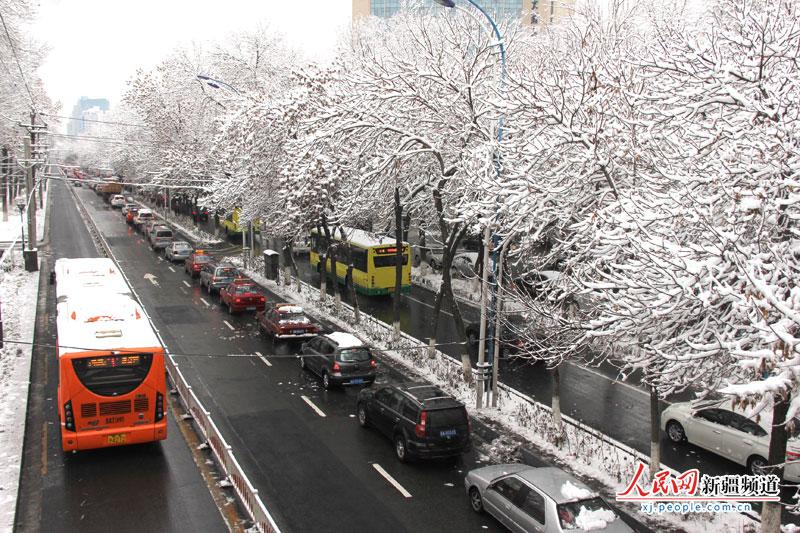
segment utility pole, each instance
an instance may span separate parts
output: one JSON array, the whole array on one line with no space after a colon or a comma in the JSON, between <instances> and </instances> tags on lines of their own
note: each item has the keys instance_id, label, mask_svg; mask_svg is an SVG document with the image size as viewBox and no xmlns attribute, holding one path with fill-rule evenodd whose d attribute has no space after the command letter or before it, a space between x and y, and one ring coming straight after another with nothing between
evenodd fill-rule
<instances>
[{"instance_id":1,"label":"utility pole","mask_svg":"<svg viewBox=\"0 0 800 533\"><path fill-rule=\"evenodd\" d=\"M10 185L10 167L11 159L7 147L3 146L2 149L2 169L0 169L0 188L2 188L2 222L8 222L8 205Z\"/></svg>"},{"instance_id":2,"label":"utility pole","mask_svg":"<svg viewBox=\"0 0 800 533\"><path fill-rule=\"evenodd\" d=\"M28 200L28 218L29 250L35 249L37 241L36 226L36 192L35 188L36 184L36 166L33 161L36 156L35 148L37 139L36 122L36 111L31 111L31 120L30 139L26 156L28 160L28 171L26 175L26 188Z\"/></svg>"}]
</instances>

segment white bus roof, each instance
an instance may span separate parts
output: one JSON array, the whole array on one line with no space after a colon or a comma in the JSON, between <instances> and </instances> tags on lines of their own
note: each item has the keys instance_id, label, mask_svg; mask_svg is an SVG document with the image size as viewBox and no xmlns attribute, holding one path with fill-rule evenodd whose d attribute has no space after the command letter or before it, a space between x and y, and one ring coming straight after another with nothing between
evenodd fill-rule
<instances>
[{"instance_id":1,"label":"white bus roof","mask_svg":"<svg viewBox=\"0 0 800 533\"><path fill-rule=\"evenodd\" d=\"M341 236L341 230L344 230L346 236L348 241L355 245L366 248L380 246L389 246L397 244L395 237L384 236L358 229L346 227L337 228L332 234L335 240L340 240ZM312 229L310 233L318 233L317 229ZM406 246L408 243L404 241L402 246Z\"/></svg>"},{"instance_id":2,"label":"white bus roof","mask_svg":"<svg viewBox=\"0 0 800 533\"><path fill-rule=\"evenodd\" d=\"M129 294L131 291L121 272L113 261L107 258L78 258L76 259L58 259L55 264L56 280L56 293L58 301L69 295L83 293L88 291L92 292L103 291L103 294L109 293L114 294Z\"/></svg>"},{"instance_id":3,"label":"white bus roof","mask_svg":"<svg viewBox=\"0 0 800 533\"><path fill-rule=\"evenodd\" d=\"M73 294L65 296L63 301L57 305L57 322L59 357L73 353L95 350L108 351L119 350L124 352L132 350L160 348L161 344L141 306L131 296L119 294L100 294L94 291L89 291L83 294Z\"/></svg>"}]
</instances>

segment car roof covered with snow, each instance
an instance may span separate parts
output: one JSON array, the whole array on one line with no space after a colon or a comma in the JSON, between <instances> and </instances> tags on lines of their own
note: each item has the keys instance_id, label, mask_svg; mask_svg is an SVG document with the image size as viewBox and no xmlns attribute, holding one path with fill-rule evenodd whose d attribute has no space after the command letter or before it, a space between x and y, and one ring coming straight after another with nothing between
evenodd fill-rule
<instances>
[{"instance_id":1,"label":"car roof covered with snow","mask_svg":"<svg viewBox=\"0 0 800 533\"><path fill-rule=\"evenodd\" d=\"M364 347L365 345L362 341L355 336L351 334L343 332L335 332L324 335L337 344L340 349L344 349L360 347Z\"/></svg>"},{"instance_id":2,"label":"car roof covered with snow","mask_svg":"<svg viewBox=\"0 0 800 533\"><path fill-rule=\"evenodd\" d=\"M598 494L590 489L583 483L578 480L568 473L556 467L531 467L516 472L516 475L532 484L545 493L558 504L565 503L582 499L597 498ZM565 490L565 487L570 487L570 490Z\"/></svg>"},{"instance_id":3,"label":"car roof covered with snow","mask_svg":"<svg viewBox=\"0 0 800 533\"><path fill-rule=\"evenodd\" d=\"M292 304L280 303L275 306L278 312L282 313L295 314L300 314L304 313L304 309L300 306Z\"/></svg>"}]
</instances>

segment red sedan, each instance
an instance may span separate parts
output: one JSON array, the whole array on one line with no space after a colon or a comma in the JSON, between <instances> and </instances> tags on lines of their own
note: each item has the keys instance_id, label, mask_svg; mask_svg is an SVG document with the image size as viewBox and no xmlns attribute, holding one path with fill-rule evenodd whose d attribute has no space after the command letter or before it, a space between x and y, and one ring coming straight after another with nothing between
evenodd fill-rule
<instances>
[{"instance_id":1,"label":"red sedan","mask_svg":"<svg viewBox=\"0 0 800 533\"><path fill-rule=\"evenodd\" d=\"M312 322L305 314L301 306L285 303L279 303L270 308L257 314L257 318L259 326L259 330L273 336L277 339L291 340L292 339L305 339L313 337L320 333L320 327Z\"/></svg>"},{"instance_id":2,"label":"red sedan","mask_svg":"<svg viewBox=\"0 0 800 533\"><path fill-rule=\"evenodd\" d=\"M266 300L254 282L244 279L237 279L221 289L220 290L220 299L222 305L227 305L229 313L233 313L243 311L264 311L266 304Z\"/></svg>"},{"instance_id":3,"label":"red sedan","mask_svg":"<svg viewBox=\"0 0 800 533\"><path fill-rule=\"evenodd\" d=\"M210 262L212 258L204 253L203 251L198 250L191 254L184 262L184 271L193 278L199 276L203 264Z\"/></svg>"}]
</instances>

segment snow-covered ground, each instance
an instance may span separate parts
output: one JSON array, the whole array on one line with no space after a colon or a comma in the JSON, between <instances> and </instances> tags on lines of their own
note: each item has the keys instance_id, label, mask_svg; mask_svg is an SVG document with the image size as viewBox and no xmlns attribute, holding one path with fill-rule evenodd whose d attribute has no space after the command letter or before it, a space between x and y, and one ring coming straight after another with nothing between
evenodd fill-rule
<instances>
[{"instance_id":1,"label":"snow-covered ground","mask_svg":"<svg viewBox=\"0 0 800 533\"><path fill-rule=\"evenodd\" d=\"M7 221L2 221L2 213L0 210L0 242L6 243L17 240L21 234L21 222L19 212L14 205L10 205L7 217ZM43 233L45 218L45 209L38 209L37 203L36 220L37 240L42 241ZM27 230L27 226L25 226L25 238L28 239ZM45 201L45 208L47 205Z\"/></svg>"},{"instance_id":2,"label":"snow-covered ground","mask_svg":"<svg viewBox=\"0 0 800 533\"><path fill-rule=\"evenodd\" d=\"M4 399L0 405L0 531L12 531L14 522L24 436L32 347L39 279L39 271L30 273L24 270L21 255L18 251L7 258L0 268L0 305L2 309L3 336L6 341L0 352L0 397ZM5 235L4 224L0 222L0 235ZM21 344L8 342L18 340Z\"/></svg>"}]
</instances>

